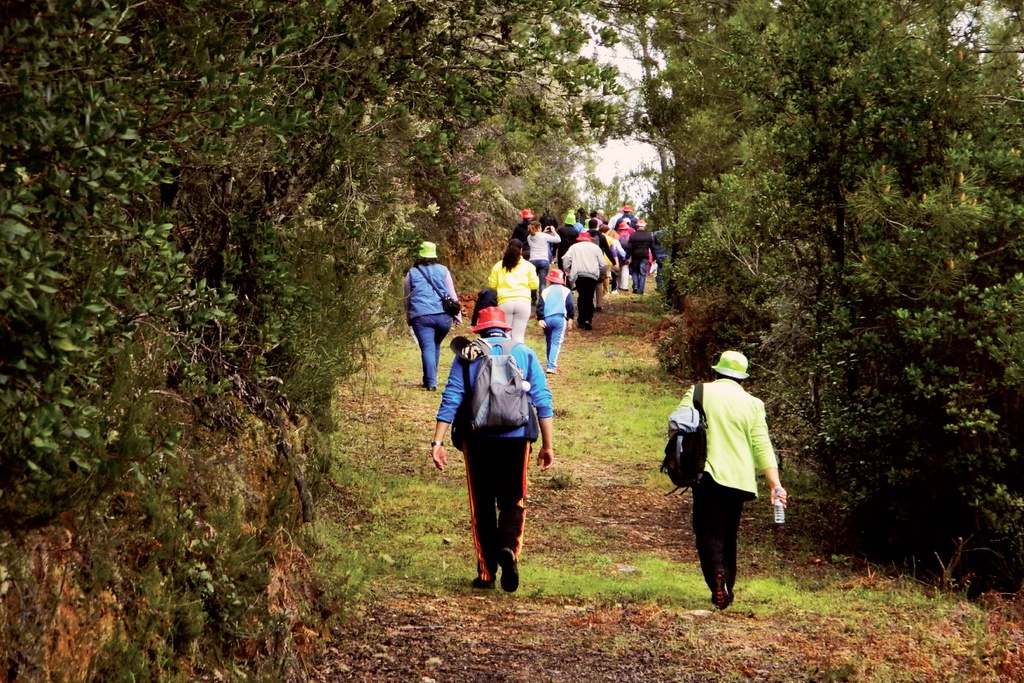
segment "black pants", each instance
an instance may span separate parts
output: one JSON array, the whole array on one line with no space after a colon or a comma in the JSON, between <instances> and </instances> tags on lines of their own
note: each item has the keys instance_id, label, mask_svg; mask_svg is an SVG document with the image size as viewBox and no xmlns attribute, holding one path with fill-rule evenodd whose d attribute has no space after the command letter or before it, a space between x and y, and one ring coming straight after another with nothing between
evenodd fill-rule
<instances>
[{"instance_id":1,"label":"black pants","mask_svg":"<svg viewBox=\"0 0 1024 683\"><path fill-rule=\"evenodd\" d=\"M721 573L725 576L729 590L732 591L736 576L738 529L744 502L752 498L750 493L718 484L706 471L700 482L693 489L693 528L696 538L696 544L703 575L710 589L714 591L716 574Z\"/></svg>"},{"instance_id":2,"label":"black pants","mask_svg":"<svg viewBox=\"0 0 1024 683\"><path fill-rule=\"evenodd\" d=\"M478 577L486 581L494 581L499 551L507 547L518 557L522 544L525 520L526 474L531 442L524 438L477 437L466 444L465 455L471 519L478 560Z\"/></svg>"},{"instance_id":3,"label":"black pants","mask_svg":"<svg viewBox=\"0 0 1024 683\"><path fill-rule=\"evenodd\" d=\"M575 284L578 294L578 304L579 314L578 321L581 327L592 323L595 305L595 293L598 280L585 276L581 275L576 278Z\"/></svg>"}]
</instances>

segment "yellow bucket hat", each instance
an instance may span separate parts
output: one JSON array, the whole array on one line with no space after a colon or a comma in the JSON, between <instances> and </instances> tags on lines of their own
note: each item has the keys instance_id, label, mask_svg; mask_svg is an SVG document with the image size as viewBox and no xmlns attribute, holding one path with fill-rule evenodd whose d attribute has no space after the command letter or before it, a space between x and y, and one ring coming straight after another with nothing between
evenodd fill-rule
<instances>
[{"instance_id":1,"label":"yellow bucket hat","mask_svg":"<svg viewBox=\"0 0 1024 683\"><path fill-rule=\"evenodd\" d=\"M717 364L711 367L713 370L722 375L736 379L745 379L750 376L747 372L748 366L748 360L742 353L729 350L722 353Z\"/></svg>"}]
</instances>

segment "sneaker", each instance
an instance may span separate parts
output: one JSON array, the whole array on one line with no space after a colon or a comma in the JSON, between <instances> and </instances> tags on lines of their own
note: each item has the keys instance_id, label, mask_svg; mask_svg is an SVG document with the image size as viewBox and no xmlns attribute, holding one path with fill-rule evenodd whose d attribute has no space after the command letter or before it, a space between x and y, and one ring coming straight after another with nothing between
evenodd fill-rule
<instances>
[{"instance_id":1,"label":"sneaker","mask_svg":"<svg viewBox=\"0 0 1024 683\"><path fill-rule=\"evenodd\" d=\"M495 586L495 582L492 580L485 580L479 577L472 580L472 586L474 589L489 590L493 590Z\"/></svg>"},{"instance_id":2,"label":"sneaker","mask_svg":"<svg viewBox=\"0 0 1024 683\"><path fill-rule=\"evenodd\" d=\"M725 577L723 573L717 573L715 577L715 586L712 592L711 600L715 607L721 610L725 609L732 603L732 595L727 585Z\"/></svg>"},{"instance_id":3,"label":"sneaker","mask_svg":"<svg viewBox=\"0 0 1024 683\"><path fill-rule=\"evenodd\" d=\"M519 585L519 575L517 563L514 553L511 549L506 547L501 550L498 557L498 562L501 569L500 583L503 590L507 592L515 592Z\"/></svg>"}]
</instances>

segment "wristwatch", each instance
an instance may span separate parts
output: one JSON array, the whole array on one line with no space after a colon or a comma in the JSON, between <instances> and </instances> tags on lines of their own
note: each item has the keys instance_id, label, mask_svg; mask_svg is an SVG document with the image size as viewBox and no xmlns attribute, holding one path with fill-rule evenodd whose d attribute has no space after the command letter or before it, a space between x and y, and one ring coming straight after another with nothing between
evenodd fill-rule
<instances>
[{"instance_id":1,"label":"wristwatch","mask_svg":"<svg viewBox=\"0 0 1024 683\"><path fill-rule=\"evenodd\" d=\"M430 444L431 447L436 446L443 446L443 442L439 441L431 441Z\"/></svg>"}]
</instances>

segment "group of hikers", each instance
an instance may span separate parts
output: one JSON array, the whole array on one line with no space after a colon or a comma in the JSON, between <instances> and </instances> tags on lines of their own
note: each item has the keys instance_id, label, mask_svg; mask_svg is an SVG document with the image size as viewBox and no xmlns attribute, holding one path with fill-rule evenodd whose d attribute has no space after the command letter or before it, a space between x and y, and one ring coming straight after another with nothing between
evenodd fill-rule
<instances>
[{"instance_id":1,"label":"group of hikers","mask_svg":"<svg viewBox=\"0 0 1024 683\"><path fill-rule=\"evenodd\" d=\"M554 262L563 270L571 271L570 265L565 263L565 257L578 241L590 241L599 248L605 258L603 271L594 278L595 272L585 270L569 274L574 281L580 274L599 281L597 306L601 305L604 295L625 291L644 295L648 274L655 273L659 288L662 284L661 273L667 262L667 230L650 231L646 220L633 214L632 207L627 204L609 219L601 208L591 211L588 219L585 209L567 212L559 228L548 211L537 220L530 208L522 210L520 223L513 229L511 237L523 244L523 256L534 265L541 280Z\"/></svg>"},{"instance_id":2,"label":"group of hikers","mask_svg":"<svg viewBox=\"0 0 1024 683\"><path fill-rule=\"evenodd\" d=\"M585 211L568 212L561 228L535 220L531 209L524 209L501 258L491 269L486 289L478 294L470 325L478 340L456 337L450 345L455 354L440 402L429 450L436 469L443 471L449 462L443 441L450 427L452 443L464 456L470 500L470 513L478 566L473 588L493 589L499 576L502 589L511 593L519 587L518 561L524 532L527 470L534 442L541 439L536 461L543 472L554 464L554 408L546 375L557 374L560 349L575 317L581 329L591 330L594 311L601 309L605 297L626 290L642 295L652 268L659 275L667 260L658 232L650 233L627 205L609 221L598 209L582 225ZM771 504L788 503L768 431L763 402L747 393L741 383L749 377L747 357L736 351L724 351L714 366L715 380L688 389L679 406L698 408L706 426L707 454L703 472L694 486L692 523L702 570L715 608L724 609L732 603L736 571L737 538L743 503L757 497L756 473L760 470L768 480ZM437 261L437 245L424 241L404 283L407 320L421 349L423 389L436 392L441 343L453 327L463 321L451 272ZM535 316L546 338L545 363L525 342L528 321Z\"/></svg>"}]
</instances>

